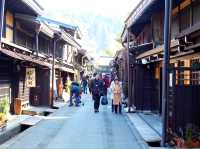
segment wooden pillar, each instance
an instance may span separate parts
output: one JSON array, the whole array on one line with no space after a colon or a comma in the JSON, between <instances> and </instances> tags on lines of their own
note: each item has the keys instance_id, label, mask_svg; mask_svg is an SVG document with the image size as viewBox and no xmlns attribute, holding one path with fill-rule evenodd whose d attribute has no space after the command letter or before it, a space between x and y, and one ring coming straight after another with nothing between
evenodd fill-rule
<instances>
[{"instance_id":1,"label":"wooden pillar","mask_svg":"<svg viewBox=\"0 0 200 149\"><path fill-rule=\"evenodd\" d=\"M39 24L36 28L35 32L36 46L36 51L38 57L39 51L39 36L40 30L40 26Z\"/></svg>"},{"instance_id":2,"label":"wooden pillar","mask_svg":"<svg viewBox=\"0 0 200 149\"><path fill-rule=\"evenodd\" d=\"M0 3L0 44L1 42L1 41L3 34L4 20L4 14L5 4L5 0L1 0Z\"/></svg>"},{"instance_id":3,"label":"wooden pillar","mask_svg":"<svg viewBox=\"0 0 200 149\"><path fill-rule=\"evenodd\" d=\"M179 34L181 31L181 15L180 10L181 12L180 5L179 3L178 8L178 18L179 30Z\"/></svg>"},{"instance_id":4,"label":"wooden pillar","mask_svg":"<svg viewBox=\"0 0 200 149\"><path fill-rule=\"evenodd\" d=\"M13 43L16 43L17 33L16 20L16 18L14 18L13 27Z\"/></svg>"},{"instance_id":5,"label":"wooden pillar","mask_svg":"<svg viewBox=\"0 0 200 149\"><path fill-rule=\"evenodd\" d=\"M191 4L190 9L190 27L192 27L194 23L193 22L194 18L193 20L193 0L190 0Z\"/></svg>"},{"instance_id":6,"label":"wooden pillar","mask_svg":"<svg viewBox=\"0 0 200 149\"><path fill-rule=\"evenodd\" d=\"M163 67L162 90L162 119L163 123L162 130L162 139L161 144L164 148L165 147L168 140L168 136L167 132L168 126L168 115L169 117L168 109L169 91L169 69L170 53L171 35L171 18L172 4L172 0L165 0L165 10L164 35L164 54Z\"/></svg>"},{"instance_id":7,"label":"wooden pillar","mask_svg":"<svg viewBox=\"0 0 200 149\"><path fill-rule=\"evenodd\" d=\"M130 32L128 28L127 31L127 59L128 73L128 106L130 109L131 103L131 79L130 76L131 78L130 65L130 54L129 47L130 37L130 33L128 32Z\"/></svg>"}]
</instances>

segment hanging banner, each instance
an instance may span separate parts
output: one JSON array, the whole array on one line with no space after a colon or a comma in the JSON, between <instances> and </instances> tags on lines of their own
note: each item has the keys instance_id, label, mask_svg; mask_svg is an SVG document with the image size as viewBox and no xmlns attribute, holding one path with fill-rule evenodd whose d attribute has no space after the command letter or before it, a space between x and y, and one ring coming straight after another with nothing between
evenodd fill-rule
<instances>
[{"instance_id":1,"label":"hanging banner","mask_svg":"<svg viewBox=\"0 0 200 149\"><path fill-rule=\"evenodd\" d=\"M35 68L26 68L26 86L29 87L36 87L36 77Z\"/></svg>"}]
</instances>

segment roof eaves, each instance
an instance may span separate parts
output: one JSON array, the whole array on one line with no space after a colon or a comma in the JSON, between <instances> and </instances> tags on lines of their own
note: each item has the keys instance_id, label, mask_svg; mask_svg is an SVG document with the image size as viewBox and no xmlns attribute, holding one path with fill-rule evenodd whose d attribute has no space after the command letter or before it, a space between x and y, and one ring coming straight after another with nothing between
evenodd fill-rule
<instances>
[{"instance_id":1,"label":"roof eaves","mask_svg":"<svg viewBox=\"0 0 200 149\"><path fill-rule=\"evenodd\" d=\"M130 28L136 21L137 23L137 21L148 7L156 1L158 0L142 0L131 13L128 17L125 22L125 25L126 23L128 28Z\"/></svg>"},{"instance_id":2,"label":"roof eaves","mask_svg":"<svg viewBox=\"0 0 200 149\"><path fill-rule=\"evenodd\" d=\"M38 15L42 15L42 14L44 10L42 6L35 0L20 0L29 7Z\"/></svg>"}]
</instances>

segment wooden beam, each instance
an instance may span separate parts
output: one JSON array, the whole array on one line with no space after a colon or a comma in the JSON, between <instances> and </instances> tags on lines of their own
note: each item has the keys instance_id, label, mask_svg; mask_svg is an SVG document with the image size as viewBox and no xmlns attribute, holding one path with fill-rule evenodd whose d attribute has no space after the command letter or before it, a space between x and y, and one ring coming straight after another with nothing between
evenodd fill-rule
<instances>
[{"instance_id":1,"label":"wooden beam","mask_svg":"<svg viewBox=\"0 0 200 149\"><path fill-rule=\"evenodd\" d=\"M188 6L191 5L191 0L187 0L183 1L180 5L181 6L178 6L172 10L172 14L173 16L177 15L177 14ZM180 7L180 8L179 9L179 7Z\"/></svg>"},{"instance_id":2,"label":"wooden beam","mask_svg":"<svg viewBox=\"0 0 200 149\"><path fill-rule=\"evenodd\" d=\"M1 41L3 34L4 18L4 14L5 4L5 0L1 0L0 5L0 44L1 42Z\"/></svg>"}]
</instances>

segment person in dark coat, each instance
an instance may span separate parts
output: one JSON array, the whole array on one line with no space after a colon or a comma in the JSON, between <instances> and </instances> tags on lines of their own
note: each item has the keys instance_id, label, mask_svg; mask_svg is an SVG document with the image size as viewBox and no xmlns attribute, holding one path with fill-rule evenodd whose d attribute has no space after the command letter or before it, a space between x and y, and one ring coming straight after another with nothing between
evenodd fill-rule
<instances>
[{"instance_id":1,"label":"person in dark coat","mask_svg":"<svg viewBox=\"0 0 200 149\"><path fill-rule=\"evenodd\" d=\"M81 92L81 88L79 83L74 81L74 82L71 83L70 92L70 102L69 106L73 106L73 101L72 100L74 94L75 98L78 98L79 97Z\"/></svg>"},{"instance_id":2,"label":"person in dark coat","mask_svg":"<svg viewBox=\"0 0 200 149\"><path fill-rule=\"evenodd\" d=\"M82 79L81 86L82 84L84 94L87 94L87 90L88 82L86 77Z\"/></svg>"},{"instance_id":3,"label":"person in dark coat","mask_svg":"<svg viewBox=\"0 0 200 149\"><path fill-rule=\"evenodd\" d=\"M88 86L90 94L92 94L92 88L91 90L93 80L94 80L97 74L98 73L94 73L92 77L90 78L88 82Z\"/></svg>"},{"instance_id":4,"label":"person in dark coat","mask_svg":"<svg viewBox=\"0 0 200 149\"><path fill-rule=\"evenodd\" d=\"M101 95L102 91L102 82L99 78L99 77L98 73L95 78L95 79L92 80L91 85L91 89L92 97L94 101L94 111L95 113L99 112L100 100Z\"/></svg>"}]
</instances>

